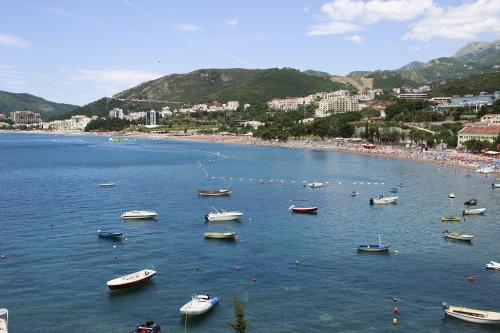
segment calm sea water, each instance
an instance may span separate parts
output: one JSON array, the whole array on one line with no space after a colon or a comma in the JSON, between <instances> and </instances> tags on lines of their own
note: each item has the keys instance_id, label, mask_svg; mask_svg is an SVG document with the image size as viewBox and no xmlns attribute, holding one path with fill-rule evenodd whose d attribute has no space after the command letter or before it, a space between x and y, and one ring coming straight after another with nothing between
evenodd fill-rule
<instances>
[{"instance_id":1,"label":"calm sea water","mask_svg":"<svg viewBox=\"0 0 500 333\"><path fill-rule=\"evenodd\" d=\"M220 297L220 304L204 317L188 320L187 332L231 332L225 324L233 319L232 299L242 299L251 332L418 332L500 332L499 328L485 327L443 318L440 302L500 311L500 272L485 271L484 266L490 259L500 261L500 191L490 189L493 179L435 165L336 153L210 144L139 140L111 144L106 138L4 134L0 136L0 253L6 257L0 260L0 307L9 307L11 332L128 332L138 323L147 319L159 321L164 332L184 332L184 322L177 310L195 293L205 292ZM159 272L149 285L112 295L106 288L106 280L152 266ZM460 214L464 200L477 197L480 207L488 208L485 216L469 217L462 223L440 224L440 216ZM239 223L205 224L203 216L212 207L244 211L246 217ZM357 244L378 241L378 234L397 251L386 255L357 254ZM150 209L160 213L157 222L125 222L119 219L123 210ZM405 183L399 191L400 202L396 205L373 207L368 204L369 198L385 194L401 180ZM293 216L287 210L291 200L309 200L300 203L320 206L318 216ZM233 230L239 233L237 242L206 241L202 234L209 230ZM474 234L473 246L444 240L440 234L446 229ZM197 189L231 187L234 193L228 198L198 198ZM126 239L120 242L98 239L96 232L101 227L124 232ZM303 188L303 181L329 181L328 186L318 189ZM393 296L399 297L399 324L393 328ZM114 181L117 187L102 189L97 184ZM466 281L471 273L477 276L476 283ZM357 198L349 197L353 188L361 194ZM447 199L448 192L455 192L457 199Z\"/></svg>"}]
</instances>

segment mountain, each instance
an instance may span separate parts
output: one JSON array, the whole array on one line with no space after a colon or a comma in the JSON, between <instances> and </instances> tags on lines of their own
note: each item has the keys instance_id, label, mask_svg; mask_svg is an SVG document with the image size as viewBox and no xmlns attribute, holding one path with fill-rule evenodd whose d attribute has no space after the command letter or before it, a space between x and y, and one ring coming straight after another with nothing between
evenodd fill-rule
<instances>
[{"instance_id":1,"label":"mountain","mask_svg":"<svg viewBox=\"0 0 500 333\"><path fill-rule=\"evenodd\" d=\"M400 73L388 71L378 71L374 72L366 77L374 79L373 84L374 89L382 89L386 92L392 92L392 88L406 87L413 88L419 85L415 82L403 77Z\"/></svg>"},{"instance_id":2,"label":"mountain","mask_svg":"<svg viewBox=\"0 0 500 333\"><path fill-rule=\"evenodd\" d=\"M331 76L331 74L327 73L328 72L313 70L306 70L301 73L303 73L312 76L318 77L327 78Z\"/></svg>"},{"instance_id":3,"label":"mountain","mask_svg":"<svg viewBox=\"0 0 500 333\"><path fill-rule=\"evenodd\" d=\"M431 96L447 96L472 94L476 95L482 92L492 92L500 90L500 72L495 72L493 73L481 74L468 77L464 79L452 80L434 87L429 94Z\"/></svg>"},{"instance_id":4,"label":"mountain","mask_svg":"<svg viewBox=\"0 0 500 333\"><path fill-rule=\"evenodd\" d=\"M43 120L47 120L51 117L69 112L77 108L77 105L58 103L48 101L40 97L25 93L13 93L4 91L0 91L0 113L8 114L15 111L31 111L40 113Z\"/></svg>"},{"instance_id":5,"label":"mountain","mask_svg":"<svg viewBox=\"0 0 500 333\"><path fill-rule=\"evenodd\" d=\"M500 40L497 40L489 42L483 41L472 42L468 44L460 49L455 53L454 58L464 62L476 62L491 66L500 65Z\"/></svg>"},{"instance_id":6,"label":"mountain","mask_svg":"<svg viewBox=\"0 0 500 333\"><path fill-rule=\"evenodd\" d=\"M396 72L412 70L417 70L422 69L425 65L425 63L423 62L417 61L413 61L395 70Z\"/></svg>"}]
</instances>

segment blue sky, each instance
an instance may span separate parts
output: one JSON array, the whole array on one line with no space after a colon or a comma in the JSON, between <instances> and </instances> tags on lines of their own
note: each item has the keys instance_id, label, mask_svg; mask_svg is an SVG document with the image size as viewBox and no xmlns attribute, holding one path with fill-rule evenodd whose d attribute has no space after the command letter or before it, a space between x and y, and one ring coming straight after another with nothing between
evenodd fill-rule
<instances>
[{"instance_id":1,"label":"blue sky","mask_svg":"<svg viewBox=\"0 0 500 333\"><path fill-rule=\"evenodd\" d=\"M142 82L172 73L182 73L201 68L226 68L237 67L252 68L289 67L321 70L342 75L354 70L394 69L414 60L426 61L441 56L449 56L466 43L475 40L492 40L500 36L500 7L497 0L316 0L312 1L298 0L197 0L116 0L46 1L0 0L0 90L31 93L58 102L85 104L103 96L113 94Z\"/></svg>"}]
</instances>

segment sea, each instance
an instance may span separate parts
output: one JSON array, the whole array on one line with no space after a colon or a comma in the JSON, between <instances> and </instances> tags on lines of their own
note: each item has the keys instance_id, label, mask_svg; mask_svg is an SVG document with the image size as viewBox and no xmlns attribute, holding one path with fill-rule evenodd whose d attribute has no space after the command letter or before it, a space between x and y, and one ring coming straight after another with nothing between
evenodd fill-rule
<instances>
[{"instance_id":1,"label":"sea","mask_svg":"<svg viewBox=\"0 0 500 333\"><path fill-rule=\"evenodd\" d=\"M442 303L500 312L500 272L486 270L484 265L491 260L500 261L500 189L491 189L496 178L444 165L331 152L237 145L138 139L111 143L108 137L19 134L0 134L0 307L9 308L9 333L64 332L131 332L137 324L150 320L159 322L162 332L233 332L230 323L234 322L234 299L240 300L248 323L247 332L500 332L500 328L463 322L443 316ZM130 290L112 293L107 288L106 281L146 268L155 269L158 273L150 283ZM178 310L199 292L219 297L220 303L204 316L186 318ZM467 216L465 221L445 224L439 220L444 215L461 216L465 201L472 198L487 210L485 216ZM244 211L244 217L238 222L206 223L203 215L214 209ZM158 211L157 220L125 221L119 217L123 212L137 209ZM389 254L358 253L357 245L379 243L379 234L383 244L391 244ZM472 244L446 240L441 236L444 229L474 235ZM208 231L236 231L237 241L205 240L203 234ZM232 188L230 197L198 197L198 189ZM317 215L296 215L288 210L290 204L319 207ZM97 229L117 230L125 235L120 242L97 238ZM399 196L397 204L371 206L368 199L380 196ZM325 187L313 189L303 185L315 181L325 182ZM112 188L100 188L99 183L116 183ZM447 198L450 192L455 192L456 199ZM391 188L397 188L398 194L390 193ZM353 190L360 194L351 198Z\"/></svg>"}]
</instances>

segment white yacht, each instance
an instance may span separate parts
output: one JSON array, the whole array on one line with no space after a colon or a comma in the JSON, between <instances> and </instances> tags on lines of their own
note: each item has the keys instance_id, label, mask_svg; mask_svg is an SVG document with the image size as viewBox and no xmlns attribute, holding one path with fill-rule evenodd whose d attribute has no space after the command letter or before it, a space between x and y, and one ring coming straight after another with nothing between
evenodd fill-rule
<instances>
[{"instance_id":1,"label":"white yacht","mask_svg":"<svg viewBox=\"0 0 500 333\"><path fill-rule=\"evenodd\" d=\"M383 204L396 203L398 198L399 197L381 197L377 199L371 198L370 201L370 205L379 204Z\"/></svg>"},{"instance_id":2,"label":"white yacht","mask_svg":"<svg viewBox=\"0 0 500 333\"><path fill-rule=\"evenodd\" d=\"M237 220L241 218L243 215L243 213L238 211L226 211L222 210L220 213L218 210L214 209L213 211L205 215L205 218L206 222L227 221Z\"/></svg>"},{"instance_id":3,"label":"white yacht","mask_svg":"<svg viewBox=\"0 0 500 333\"><path fill-rule=\"evenodd\" d=\"M157 212L152 211L140 210L133 210L135 211L130 211L124 212L121 216L122 219L153 219L157 217Z\"/></svg>"},{"instance_id":4,"label":"white yacht","mask_svg":"<svg viewBox=\"0 0 500 333\"><path fill-rule=\"evenodd\" d=\"M0 310L0 333L8 333L8 310L5 308L1 309Z\"/></svg>"}]
</instances>

